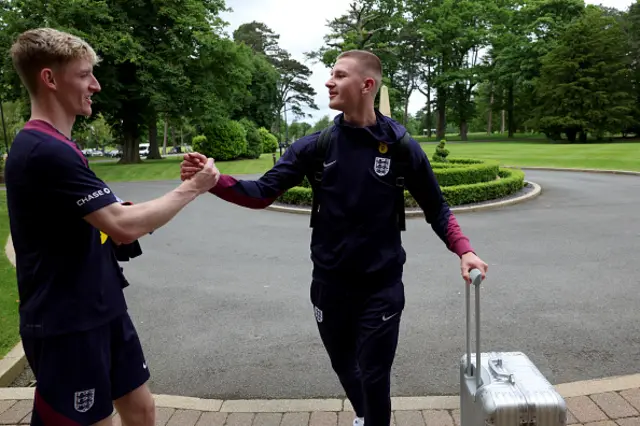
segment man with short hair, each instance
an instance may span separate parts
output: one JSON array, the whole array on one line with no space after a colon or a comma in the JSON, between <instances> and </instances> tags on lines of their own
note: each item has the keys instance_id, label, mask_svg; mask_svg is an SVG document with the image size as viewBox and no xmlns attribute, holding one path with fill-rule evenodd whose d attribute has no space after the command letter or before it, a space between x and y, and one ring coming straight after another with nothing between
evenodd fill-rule
<instances>
[{"instance_id":1,"label":"man with short hair","mask_svg":"<svg viewBox=\"0 0 640 426\"><path fill-rule=\"evenodd\" d=\"M219 183L210 192L227 201L251 208L265 208L289 188L299 185L306 175L313 187L315 201L312 216L311 257L314 265L311 287L311 300L320 334L334 369L355 411L354 426L389 426L391 417L390 376L398 339L400 319L405 303L402 276L406 255L401 243L401 231L404 227L404 200L397 195L407 187L424 212L426 220L450 250L461 258L461 272L466 282L470 283L469 270L479 268L484 278L488 267L474 252L445 201L426 154L415 140L409 137L404 127L375 110L374 101L382 79L382 68L379 58L370 52L357 50L341 53L325 86L329 89L330 107L343 112L335 118L326 149L321 151L322 131L303 137L292 145L273 168L256 181L237 180L222 174ZM197 153L185 154L181 170L182 179L187 180L202 167L205 157ZM405 170L396 168L406 162Z\"/></svg>"},{"instance_id":2,"label":"man with short hair","mask_svg":"<svg viewBox=\"0 0 640 426\"><path fill-rule=\"evenodd\" d=\"M13 64L30 96L32 117L14 139L6 162L5 175L10 228L15 251L20 304L20 332L26 357L37 381L31 425L110 425L114 404L126 426L152 426L155 422L155 408L153 398L146 384L150 375L136 330L128 314L123 289L127 284L114 252L118 245L131 243L167 223L192 200L216 185L220 175L210 158L195 176L160 198L139 204L121 203L108 186L91 171L85 158L71 139L72 128L77 115L91 116L92 95L100 91L100 86L92 71L99 59L91 46L78 37L51 28L40 28L27 31L18 36L11 49Z\"/></svg>"}]
</instances>

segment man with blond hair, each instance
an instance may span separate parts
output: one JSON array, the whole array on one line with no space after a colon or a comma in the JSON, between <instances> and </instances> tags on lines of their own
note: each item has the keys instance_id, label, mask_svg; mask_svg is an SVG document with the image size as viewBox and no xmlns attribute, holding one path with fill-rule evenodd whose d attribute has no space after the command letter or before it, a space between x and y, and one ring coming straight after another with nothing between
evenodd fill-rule
<instances>
[{"instance_id":1,"label":"man with blond hair","mask_svg":"<svg viewBox=\"0 0 640 426\"><path fill-rule=\"evenodd\" d=\"M342 112L328 129L302 138L292 145L274 167L256 181L239 180L221 174L219 184L209 191L227 201L251 208L264 208L287 190L299 184L306 175L313 187L311 257L314 265L311 287L311 300L321 338L328 352L332 365L355 411L354 425L389 426L391 414L390 375L398 340L400 319L405 303L402 276L406 255L401 243L401 232L404 228L404 188L408 189L425 213L426 220L450 250L460 257L461 274L469 284L469 270L479 267L484 277L488 266L475 254L444 199L425 152L400 124L375 110L374 101L382 81L382 68L379 58L370 52L357 50L342 53L338 58L327 83L331 108ZM199 153L185 154L181 170L182 180L188 180L202 167L206 158Z\"/></svg>"},{"instance_id":2,"label":"man with blond hair","mask_svg":"<svg viewBox=\"0 0 640 426\"><path fill-rule=\"evenodd\" d=\"M72 128L77 115L90 116L92 112L92 95L100 91L100 86L92 71L99 59L91 46L73 35L48 28L39 28L20 33L11 49L13 64L30 96L31 118L14 139L6 163L5 174L11 233L16 254L16 264L20 303L20 332L26 356L37 380L31 425L110 425L114 404L125 426L152 426L155 422L155 408L153 398L146 384L150 375L136 330L128 314L123 289L127 284L114 252L118 245L131 243L167 223L192 200L216 185L220 175L210 158L195 176L160 198L134 205L121 202L104 182L91 171L85 158L71 139Z\"/></svg>"}]
</instances>

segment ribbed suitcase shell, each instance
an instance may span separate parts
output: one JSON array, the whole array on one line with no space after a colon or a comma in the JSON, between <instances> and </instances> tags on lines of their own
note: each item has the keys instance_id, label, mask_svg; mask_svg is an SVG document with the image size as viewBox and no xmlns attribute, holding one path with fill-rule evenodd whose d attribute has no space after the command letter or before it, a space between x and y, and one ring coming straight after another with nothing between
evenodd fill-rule
<instances>
[{"instance_id":1,"label":"ribbed suitcase shell","mask_svg":"<svg viewBox=\"0 0 640 426\"><path fill-rule=\"evenodd\" d=\"M461 418L461 426L565 426L567 421L566 405L564 400L524 353L520 352L504 352L500 353L481 353L481 388L476 389L475 377L466 374L466 354L462 358L460 364L461 391L460 396ZM475 352L471 359L475 359ZM475 372L475 362L473 368Z\"/></svg>"},{"instance_id":2,"label":"ribbed suitcase shell","mask_svg":"<svg viewBox=\"0 0 640 426\"><path fill-rule=\"evenodd\" d=\"M493 352L481 353L480 348L480 295L481 273L475 268L470 273L475 292L476 353L470 351L471 318L470 309L470 285L466 285L466 353L460 360L460 392L461 426L566 426L567 418L566 403L556 390L525 354L521 352ZM480 375L476 375L478 363Z\"/></svg>"}]
</instances>

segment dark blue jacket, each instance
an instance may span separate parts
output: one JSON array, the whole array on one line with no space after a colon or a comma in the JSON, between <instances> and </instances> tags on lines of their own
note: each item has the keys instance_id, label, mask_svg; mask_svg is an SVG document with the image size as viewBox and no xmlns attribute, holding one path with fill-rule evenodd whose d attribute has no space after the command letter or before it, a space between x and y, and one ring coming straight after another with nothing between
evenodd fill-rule
<instances>
[{"instance_id":1,"label":"dark blue jacket","mask_svg":"<svg viewBox=\"0 0 640 426\"><path fill-rule=\"evenodd\" d=\"M311 241L311 258L314 264L314 278L327 282L379 279L383 281L400 277L406 258L396 217L394 199L397 193L393 178L388 170L392 145L398 142L407 131L403 126L376 111L377 125L365 128L353 127L343 121L343 114L336 116L331 142L327 151L319 198L320 207ZM305 175L312 175L314 152L320 131L294 142L272 169L256 181L238 180L223 174L217 185L210 192L227 201L250 208L264 208L271 204L285 191L300 184ZM410 139L410 166L405 176L405 185L425 213L426 220L450 250L460 256L472 250L469 241L464 235L443 197L425 152L415 140ZM390 145L387 153L381 153L380 142Z\"/></svg>"}]
</instances>

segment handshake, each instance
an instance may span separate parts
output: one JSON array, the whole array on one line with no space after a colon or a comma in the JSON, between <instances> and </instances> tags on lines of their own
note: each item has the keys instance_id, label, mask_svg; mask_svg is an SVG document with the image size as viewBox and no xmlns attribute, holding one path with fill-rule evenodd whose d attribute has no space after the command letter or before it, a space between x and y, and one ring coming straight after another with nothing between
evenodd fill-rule
<instances>
[{"instance_id":1,"label":"handshake","mask_svg":"<svg viewBox=\"0 0 640 426\"><path fill-rule=\"evenodd\" d=\"M200 194L204 193L216 186L220 177L220 173L215 164L213 158L208 158L202 154L198 153L188 153L184 155L184 159L181 165L181 180L186 183L194 186L196 191Z\"/></svg>"}]
</instances>

